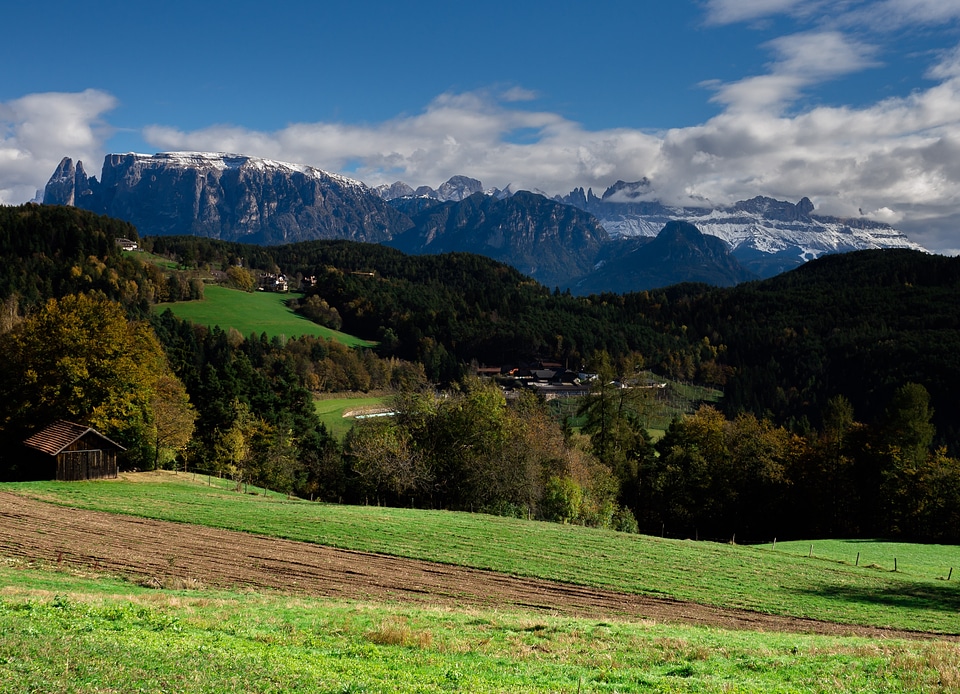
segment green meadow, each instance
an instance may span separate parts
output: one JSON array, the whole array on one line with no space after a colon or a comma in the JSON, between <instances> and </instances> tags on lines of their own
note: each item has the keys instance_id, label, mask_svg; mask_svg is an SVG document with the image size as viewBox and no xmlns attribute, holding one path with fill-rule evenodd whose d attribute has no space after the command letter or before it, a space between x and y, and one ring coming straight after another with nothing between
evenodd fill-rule
<instances>
[{"instance_id":1,"label":"green meadow","mask_svg":"<svg viewBox=\"0 0 960 694\"><path fill-rule=\"evenodd\" d=\"M101 576L46 570L0 559L0 692L184 692L199 693L244 692L269 693L292 692L570 692L954 692L960 685L960 652L956 645L940 641L896 641L749 632L638 622L560 618L516 611L434 609L281 595L198 590L187 591L153 590Z\"/></svg>"},{"instance_id":2,"label":"green meadow","mask_svg":"<svg viewBox=\"0 0 960 694\"><path fill-rule=\"evenodd\" d=\"M940 580L960 580L960 549L954 546L925 544L912 544L871 540L817 540L807 541L779 542L775 546L775 550L788 554L811 557L827 562L835 562L880 571L895 571L910 575L922 575ZM772 544L763 547L774 549Z\"/></svg>"},{"instance_id":3,"label":"green meadow","mask_svg":"<svg viewBox=\"0 0 960 694\"><path fill-rule=\"evenodd\" d=\"M46 566L0 555L0 692L611 692L960 692L960 644L939 639L903 640L756 632L618 619L578 619L516 609L453 609L280 594L215 590L197 584L186 590L148 588L108 575ZM898 571L849 564L841 557L852 545L817 541L813 555L799 543L778 543L776 549L669 540L553 524L452 512L340 506L236 493L220 481L188 474L146 473L111 482L3 484L0 488L65 505L249 531L364 551L377 551L665 597L854 623L960 633L960 594L937 568L960 559L960 548L860 543L861 553L893 551L911 559Z\"/></svg>"},{"instance_id":4,"label":"green meadow","mask_svg":"<svg viewBox=\"0 0 960 694\"><path fill-rule=\"evenodd\" d=\"M292 295L272 292L244 292L215 285L207 285L204 289L204 299L200 301L184 301L158 305L157 310L162 311L168 308L178 317L199 324L220 327L225 330L232 328L244 336L265 334L269 337L294 338L305 334L338 341L348 346L372 346L376 343L321 326L293 312L285 303Z\"/></svg>"},{"instance_id":5,"label":"green meadow","mask_svg":"<svg viewBox=\"0 0 960 694\"><path fill-rule=\"evenodd\" d=\"M852 624L960 634L960 580L946 581L944 567L960 564L960 547L940 547L925 565L907 563L895 571L789 551L760 547L667 539L551 523L445 511L333 505L237 493L205 484L207 478L188 474L158 473L133 476L128 480L81 483L10 483L2 487L64 505L252 532L353 550L377 552L659 597Z\"/></svg>"},{"instance_id":6,"label":"green meadow","mask_svg":"<svg viewBox=\"0 0 960 694\"><path fill-rule=\"evenodd\" d=\"M361 411L371 408L383 407L389 401L391 396L370 396L366 397L326 398L314 400L314 408L320 420L331 434L338 440L342 440L353 425L356 420L352 417L345 417L344 414L353 411Z\"/></svg>"}]
</instances>

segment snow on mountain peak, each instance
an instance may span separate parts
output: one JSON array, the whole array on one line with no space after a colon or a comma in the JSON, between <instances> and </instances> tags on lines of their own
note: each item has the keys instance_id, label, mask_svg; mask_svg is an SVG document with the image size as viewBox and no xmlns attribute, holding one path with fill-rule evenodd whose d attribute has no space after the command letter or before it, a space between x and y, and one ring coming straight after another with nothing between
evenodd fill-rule
<instances>
[{"instance_id":1,"label":"snow on mountain peak","mask_svg":"<svg viewBox=\"0 0 960 694\"><path fill-rule=\"evenodd\" d=\"M338 174L329 172L315 167L232 153L213 152L175 151L149 154L131 152L126 156L132 156L140 163L149 165L162 164L178 167L222 170L246 168L263 171L274 170L287 173L296 172L315 178L323 178L332 179L341 185L367 189L366 183Z\"/></svg>"}]
</instances>

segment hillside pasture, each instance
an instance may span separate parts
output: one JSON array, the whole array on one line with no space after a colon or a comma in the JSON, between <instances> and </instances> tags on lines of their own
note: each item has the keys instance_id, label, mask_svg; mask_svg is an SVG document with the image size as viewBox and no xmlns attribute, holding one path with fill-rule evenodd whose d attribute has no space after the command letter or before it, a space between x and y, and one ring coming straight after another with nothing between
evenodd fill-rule
<instances>
[{"instance_id":1,"label":"hillside pasture","mask_svg":"<svg viewBox=\"0 0 960 694\"><path fill-rule=\"evenodd\" d=\"M960 582L960 545L914 544L873 540L821 540L795 541L764 545L760 547L796 556L805 557L883 572L895 572L924 577L929 580Z\"/></svg>"},{"instance_id":2,"label":"hillside pasture","mask_svg":"<svg viewBox=\"0 0 960 694\"><path fill-rule=\"evenodd\" d=\"M627 620L572 618L521 610L465 609L312 597L272 592L233 592L202 587L162 589L141 586L92 571L82 573L0 559L0 691L93 693L111 691L274 692L584 692L670 691L675 692L907 692L956 691L960 684L960 651L955 643L765 633Z\"/></svg>"},{"instance_id":3,"label":"hillside pasture","mask_svg":"<svg viewBox=\"0 0 960 694\"><path fill-rule=\"evenodd\" d=\"M860 625L960 635L960 586L927 572L885 571L781 551L757 547L656 538L557 524L442 511L332 505L239 494L207 485L202 477L156 473L132 475L111 483L30 483L3 485L8 490L65 505L250 532L347 549L443 563L644 596L660 597L779 615Z\"/></svg>"},{"instance_id":4,"label":"hillside pasture","mask_svg":"<svg viewBox=\"0 0 960 694\"><path fill-rule=\"evenodd\" d=\"M354 423L356 413L361 413L380 410L385 407L391 396L387 395L376 396L337 398L321 398L314 401L314 408L319 418L329 433L341 442Z\"/></svg>"},{"instance_id":5,"label":"hillside pasture","mask_svg":"<svg viewBox=\"0 0 960 694\"><path fill-rule=\"evenodd\" d=\"M259 335L265 333L268 337L291 338L303 335L310 335L340 342L348 346L374 346L376 343L319 325L297 314L285 304L294 295L274 292L245 292L216 285L207 285L204 289L204 299L200 301L184 301L158 305L155 309L162 312L168 308L178 317L201 325L218 326L225 330L234 329L244 337L254 334Z\"/></svg>"}]
</instances>

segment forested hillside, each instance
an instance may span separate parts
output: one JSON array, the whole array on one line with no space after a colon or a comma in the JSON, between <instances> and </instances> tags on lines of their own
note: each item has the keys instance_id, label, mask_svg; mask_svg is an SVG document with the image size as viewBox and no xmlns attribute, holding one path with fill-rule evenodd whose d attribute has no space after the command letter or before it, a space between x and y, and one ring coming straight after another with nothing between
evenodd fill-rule
<instances>
[{"instance_id":1,"label":"forested hillside","mask_svg":"<svg viewBox=\"0 0 960 694\"><path fill-rule=\"evenodd\" d=\"M578 297L551 291L508 266L482 256L458 253L415 257L378 245L339 241L322 241L274 247L240 246L189 237L160 237L147 240L154 252L221 264L240 257L251 267L278 267L290 276L316 277L316 286L308 290L338 310L344 331L381 342L381 353L422 362L432 380L454 381L471 361L495 366L539 359L557 359L576 370L597 350L617 355L641 351L649 364L670 368L672 362L686 363L688 371L714 372L711 352L689 342L683 334L665 331L642 311L626 314L622 296Z\"/></svg>"},{"instance_id":2,"label":"forested hillside","mask_svg":"<svg viewBox=\"0 0 960 694\"><path fill-rule=\"evenodd\" d=\"M37 205L26 205L18 207L0 207L0 250L3 260L0 264L0 297L7 303L5 312L7 323L15 315L47 299L83 291L98 290L130 307L138 304L141 310L147 309L150 295L146 280L148 270L138 262L124 258L115 240L119 238L138 239L135 228L128 223L68 208L50 208Z\"/></svg>"},{"instance_id":3,"label":"forested hillside","mask_svg":"<svg viewBox=\"0 0 960 694\"><path fill-rule=\"evenodd\" d=\"M265 248L180 236L144 240L167 264L145 263L119 252L113 241L133 229L78 210L26 206L2 209L4 321L0 325L0 423L6 474L17 473L16 446L26 433L58 417L93 423L128 447L127 466L185 465L313 498L480 510L690 537L748 540L821 535L879 536L946 541L960 540L960 476L957 392L960 381L960 260L907 251L871 251L821 258L783 276L726 289L687 284L646 292L578 297L549 290L497 261L468 254L411 257L381 246L334 240ZM202 295L201 276L252 292L257 271L280 272L310 285L296 310L380 344L373 352L310 338L286 340L188 324L163 311L162 301ZM577 424L551 416L536 396L512 394L470 376L472 365L513 365L548 360L597 374L577 404ZM327 434L311 406L314 393L338 389L394 391L396 417L356 424L342 447ZM720 404L677 418L655 444L644 427L651 389L648 373L719 386L726 392Z\"/></svg>"},{"instance_id":4,"label":"forested hillside","mask_svg":"<svg viewBox=\"0 0 960 694\"><path fill-rule=\"evenodd\" d=\"M896 389L909 382L922 384L930 393L939 443L946 444L954 454L960 451L960 406L955 394L960 391L960 258L936 256L916 251L891 249L827 256L765 282L749 283L724 291L703 291L662 309L659 316L725 347L722 361L731 375L726 384L724 407L729 416L745 410L799 426L822 425L824 404L835 395L848 397L861 421L877 421Z\"/></svg>"}]
</instances>

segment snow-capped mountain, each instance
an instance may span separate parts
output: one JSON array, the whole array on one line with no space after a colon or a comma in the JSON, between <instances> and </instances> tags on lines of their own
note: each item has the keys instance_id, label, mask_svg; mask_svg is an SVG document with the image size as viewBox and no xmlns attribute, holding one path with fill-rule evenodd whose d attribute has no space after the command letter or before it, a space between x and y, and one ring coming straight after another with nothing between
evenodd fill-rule
<instances>
[{"instance_id":1,"label":"snow-capped mountain","mask_svg":"<svg viewBox=\"0 0 960 694\"><path fill-rule=\"evenodd\" d=\"M400 180L392 184L386 184L375 187L373 190L385 200L389 201L401 198L426 198L442 202L454 201L459 202L476 193L484 191L480 181L466 176L458 175L452 177L435 189L428 186L421 186L415 189ZM487 193L494 194L493 190Z\"/></svg>"},{"instance_id":2,"label":"snow-capped mountain","mask_svg":"<svg viewBox=\"0 0 960 694\"><path fill-rule=\"evenodd\" d=\"M592 191L579 188L564 196L555 196L554 200L576 207L593 215L613 239L656 236L671 221L683 221L694 225L704 234L722 239L742 265L760 277L769 277L825 254L867 249L894 248L925 249L908 239L904 233L887 224L863 218L844 218L816 215L811 201L805 197L795 204L760 196L728 206L714 207L677 207L664 205L655 199L650 181L644 178L636 182L618 181L598 197ZM444 197L440 190L464 190L461 181L470 181L470 192L484 190L480 181L457 175L435 191L425 186L415 191L403 182L377 188L377 192L399 208L407 210L400 201L418 196L438 200L462 200L464 197ZM503 189L491 188L483 192L501 200L517 192L512 185Z\"/></svg>"},{"instance_id":3,"label":"snow-capped mountain","mask_svg":"<svg viewBox=\"0 0 960 694\"><path fill-rule=\"evenodd\" d=\"M760 197L719 208L669 207L655 200L650 181L618 182L599 197L581 187L562 197L518 190L519 186L485 189L480 180L456 175L435 189L425 186L415 189L401 182L373 189L358 181L312 167L235 154L192 152L107 154L99 180L85 172L82 163L64 157L45 188L43 203L71 205L133 223L142 235L196 235L246 243L273 244L323 239L346 239L395 245L411 252L456 251L482 253L506 262L551 286L590 287L590 291L625 291L667 281L697 281L726 284L751 276L769 277L823 254L874 248L923 249L891 226L863 219L843 219L814 215L814 206L806 197L796 204ZM672 222L687 222L709 237L723 240L725 251L690 234L640 250Z\"/></svg>"},{"instance_id":4,"label":"snow-capped mountain","mask_svg":"<svg viewBox=\"0 0 960 694\"><path fill-rule=\"evenodd\" d=\"M684 221L694 225L703 233L723 239L743 265L761 277L769 277L825 254L867 249L894 248L925 249L908 239L904 233L887 224L862 218L841 218L816 215L811 201L805 197L795 204L760 196L728 206L714 208L670 207L650 199L649 181L643 180L631 183L618 182L606 190L601 198L580 188L559 200L594 214L612 238L654 236L670 221Z\"/></svg>"}]
</instances>

